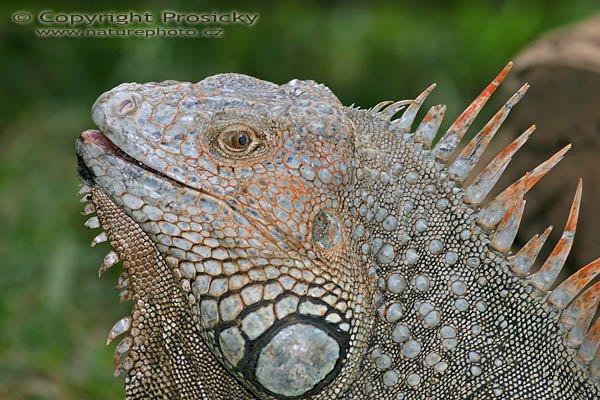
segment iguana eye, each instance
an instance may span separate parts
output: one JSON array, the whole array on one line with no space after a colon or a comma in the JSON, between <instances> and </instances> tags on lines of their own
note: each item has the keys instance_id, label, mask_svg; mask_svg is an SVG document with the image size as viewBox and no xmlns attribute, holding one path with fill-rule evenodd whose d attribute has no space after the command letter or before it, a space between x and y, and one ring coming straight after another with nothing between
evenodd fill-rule
<instances>
[{"instance_id":1,"label":"iguana eye","mask_svg":"<svg viewBox=\"0 0 600 400\"><path fill-rule=\"evenodd\" d=\"M239 124L235 124L227 127L217 136L217 143L219 147L225 154L234 156L239 155L245 155L252 152L260 146L262 141L258 134L251 128L247 126Z\"/></svg>"}]
</instances>

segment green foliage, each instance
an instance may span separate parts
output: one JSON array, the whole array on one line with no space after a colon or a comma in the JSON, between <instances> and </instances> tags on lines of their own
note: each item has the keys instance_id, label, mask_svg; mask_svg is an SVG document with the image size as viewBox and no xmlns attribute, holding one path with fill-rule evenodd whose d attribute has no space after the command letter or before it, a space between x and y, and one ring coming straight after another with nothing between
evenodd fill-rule
<instances>
[{"instance_id":1,"label":"green foliage","mask_svg":"<svg viewBox=\"0 0 600 400\"><path fill-rule=\"evenodd\" d=\"M0 398L23 399L93 399L120 398L122 384L111 377L112 351L104 346L105 336L113 323L128 312L130 306L118 304L118 295L112 291L118 271L111 271L102 279L96 279L97 268L108 248L88 249L93 233L84 229L78 201L74 140L80 131L93 126L88 111L96 96L122 82L172 79L194 81L219 72L241 72L279 83L295 78L316 80L326 84L346 103L369 107L381 100L413 97L433 81L439 85L431 101L449 103L448 116L455 114L523 47L548 29L582 19L600 9L597 0L548 1L544 0L401 2L329 2L191 3L180 0L171 3L169 9L185 11L226 11L234 9L261 14L254 27L228 26L222 39L158 38L151 39L39 38L32 32L36 24L17 25L9 17L19 9L35 14L49 6L18 3L1 5L0 36L1 71L0 110L0 324ZM146 1L134 5L111 2L73 6L67 0L52 6L55 11L162 10L156 1Z\"/></svg>"}]
</instances>

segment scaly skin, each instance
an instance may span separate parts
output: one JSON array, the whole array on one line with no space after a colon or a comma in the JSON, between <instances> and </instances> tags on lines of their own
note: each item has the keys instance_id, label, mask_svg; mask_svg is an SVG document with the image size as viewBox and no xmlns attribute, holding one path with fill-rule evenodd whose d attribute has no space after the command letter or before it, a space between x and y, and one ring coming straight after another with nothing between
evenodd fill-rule
<instances>
[{"instance_id":1,"label":"scaly skin","mask_svg":"<svg viewBox=\"0 0 600 400\"><path fill-rule=\"evenodd\" d=\"M580 361L576 346L567 340L571 330L560 322L565 313L546 299L544 287L517 276L498 233L512 232L512 216L520 214L526 183L517 186L502 212L503 221L483 222L477 206L465 203L462 181L447 164L443 139L436 154L419 135L408 133L415 111L412 105L402 121L389 121L399 103L380 112L344 107L326 87L310 81L293 81L281 86L239 74L219 74L195 84L176 82L124 84L102 95L93 106L93 118L100 131L84 131L77 143L80 173L99 222L116 252L106 258L102 271L122 259L125 273L120 280L124 298L133 300L133 313L114 326L109 339L127 331L114 356L118 372L126 372L126 398L233 399L462 399L515 398L590 399L598 397L599 388L587 365L593 360ZM437 118L428 113L426 124Z\"/></svg>"}]
</instances>

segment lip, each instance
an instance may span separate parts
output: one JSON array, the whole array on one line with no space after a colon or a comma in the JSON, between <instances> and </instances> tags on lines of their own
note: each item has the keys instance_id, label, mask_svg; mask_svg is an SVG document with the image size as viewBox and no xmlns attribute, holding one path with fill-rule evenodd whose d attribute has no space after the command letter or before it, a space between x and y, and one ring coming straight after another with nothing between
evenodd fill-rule
<instances>
[{"instance_id":1,"label":"lip","mask_svg":"<svg viewBox=\"0 0 600 400\"><path fill-rule=\"evenodd\" d=\"M105 152L117 157L129 163L133 163L145 169L149 169L148 167L131 157L113 143L102 131L91 129L81 133L79 140L84 144L91 144L101 148ZM152 172L157 173L153 169Z\"/></svg>"},{"instance_id":2,"label":"lip","mask_svg":"<svg viewBox=\"0 0 600 400\"><path fill-rule=\"evenodd\" d=\"M151 168L130 156L117 146L101 131L94 129L90 129L81 133L78 139L77 153L78 157L78 171L81 178L88 183L95 184L95 175L89 166L85 163L85 159L82 153L85 146L93 145L99 148L105 152L127 163L171 181L175 183L180 183L162 173Z\"/></svg>"}]
</instances>

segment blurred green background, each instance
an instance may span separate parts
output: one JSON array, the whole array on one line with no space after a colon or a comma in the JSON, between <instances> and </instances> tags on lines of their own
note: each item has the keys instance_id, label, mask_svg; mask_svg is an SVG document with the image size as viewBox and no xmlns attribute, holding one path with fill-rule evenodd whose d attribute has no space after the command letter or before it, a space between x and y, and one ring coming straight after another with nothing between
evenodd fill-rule
<instances>
[{"instance_id":1,"label":"blurred green background","mask_svg":"<svg viewBox=\"0 0 600 400\"><path fill-rule=\"evenodd\" d=\"M411 98L432 82L439 83L430 104L442 102L449 104L448 116L455 116L518 51L547 30L577 21L600 11L599 0L533 1L419 1L358 3L292 1L288 2L171 2L167 5L152 1L134 3L116 2L55 2L52 6L23 2L3 2L0 23L0 304L0 399L101 399L122 397L121 380L112 378L112 348L104 346L106 334L114 322L129 312L129 304L119 304L117 293L112 291L119 271L115 269L99 280L96 271L108 247L88 248L94 232L84 229L79 205L74 140L81 131L92 126L89 110L96 96L122 82L173 80L196 81L219 72L240 72L282 84L293 78L317 80L329 86L344 103L368 107L384 99ZM261 14L254 27L226 26L223 39L155 38L146 39L40 38L34 34L35 23L17 25L10 20L12 14L20 9L35 14L45 9L67 12L173 10L201 12L239 10Z\"/></svg>"}]
</instances>

